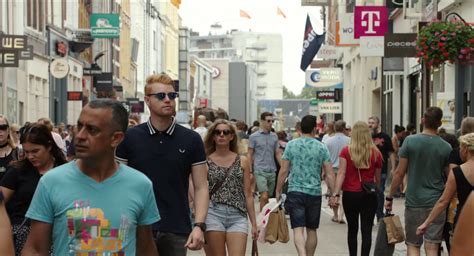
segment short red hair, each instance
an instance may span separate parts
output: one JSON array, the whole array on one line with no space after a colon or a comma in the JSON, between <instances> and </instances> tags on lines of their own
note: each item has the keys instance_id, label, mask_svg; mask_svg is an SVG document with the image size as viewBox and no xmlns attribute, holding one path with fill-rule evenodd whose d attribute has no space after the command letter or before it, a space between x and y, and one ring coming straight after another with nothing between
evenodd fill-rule
<instances>
[{"instance_id":1,"label":"short red hair","mask_svg":"<svg viewBox=\"0 0 474 256\"><path fill-rule=\"evenodd\" d=\"M156 83L159 83L172 86L174 89L174 83L173 79L166 74L164 73L160 73L162 74L155 74L148 76L146 80L145 91L145 95L149 94L151 89L150 89L149 85Z\"/></svg>"}]
</instances>

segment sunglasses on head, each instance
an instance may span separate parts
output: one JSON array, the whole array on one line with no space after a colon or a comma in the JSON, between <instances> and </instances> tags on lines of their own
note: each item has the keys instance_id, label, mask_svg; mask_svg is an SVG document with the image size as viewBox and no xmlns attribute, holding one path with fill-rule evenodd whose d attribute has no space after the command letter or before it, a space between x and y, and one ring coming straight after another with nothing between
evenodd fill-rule
<instances>
[{"instance_id":1,"label":"sunglasses on head","mask_svg":"<svg viewBox=\"0 0 474 256\"><path fill-rule=\"evenodd\" d=\"M169 99L172 100L177 99L175 98L179 97L179 93L175 92L167 92L169 93L162 92L158 92L160 93L147 94L147 96L153 96L157 98L159 100L164 100L167 95Z\"/></svg>"},{"instance_id":2,"label":"sunglasses on head","mask_svg":"<svg viewBox=\"0 0 474 256\"><path fill-rule=\"evenodd\" d=\"M214 133L214 135L218 136L223 134L223 135L227 136L231 134L232 133L231 131L227 129L223 130L215 129L213 133Z\"/></svg>"},{"instance_id":3,"label":"sunglasses on head","mask_svg":"<svg viewBox=\"0 0 474 256\"><path fill-rule=\"evenodd\" d=\"M1 125L0 126L0 130L4 130L4 131L8 129L9 127L9 125L7 124L3 124Z\"/></svg>"}]
</instances>

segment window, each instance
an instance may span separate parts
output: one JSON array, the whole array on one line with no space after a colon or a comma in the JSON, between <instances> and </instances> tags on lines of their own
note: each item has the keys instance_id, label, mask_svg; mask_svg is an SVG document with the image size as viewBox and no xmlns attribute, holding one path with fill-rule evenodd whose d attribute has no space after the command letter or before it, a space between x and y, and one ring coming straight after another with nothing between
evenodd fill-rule
<instances>
[{"instance_id":1,"label":"window","mask_svg":"<svg viewBox=\"0 0 474 256\"><path fill-rule=\"evenodd\" d=\"M43 0L27 0L27 26L41 32L44 30L45 8L45 1Z\"/></svg>"}]
</instances>

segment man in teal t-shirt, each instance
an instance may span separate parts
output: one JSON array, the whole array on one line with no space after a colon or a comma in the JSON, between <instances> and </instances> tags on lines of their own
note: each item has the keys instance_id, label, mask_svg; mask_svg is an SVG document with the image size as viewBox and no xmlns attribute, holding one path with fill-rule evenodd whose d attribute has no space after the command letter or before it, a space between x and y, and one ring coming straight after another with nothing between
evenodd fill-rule
<instances>
[{"instance_id":1,"label":"man in teal t-shirt","mask_svg":"<svg viewBox=\"0 0 474 256\"><path fill-rule=\"evenodd\" d=\"M23 255L47 255L52 243L53 255L104 255L119 256L142 255L157 255L157 250L152 236L151 225L160 220L151 182L145 175L131 168L115 162L114 157L115 148L122 140L128 124L128 115L125 109L117 100L94 100L82 109L78 122L78 132L75 138L77 160L51 170L41 178L26 216L32 220L31 231L23 251Z\"/></svg>"},{"instance_id":2,"label":"man in teal t-shirt","mask_svg":"<svg viewBox=\"0 0 474 256\"><path fill-rule=\"evenodd\" d=\"M447 175L448 160L452 149L450 145L437 135L437 129L441 124L441 120L443 113L441 109L437 107L431 107L426 110L422 121L424 126L423 132L419 134L408 136L404 141L399 153L400 158L398 167L394 175L389 194L386 196L386 209L390 211L392 207L393 195L406 174L408 183L406 194L405 222L406 238L406 242L408 249L408 255L419 255L421 245L425 242L425 251L427 251L427 255L437 255L439 245L442 241L442 237L445 219L445 212L439 216L427 230L424 236L416 236L416 228L421 225L428 216L431 210L443 192L444 188L444 182Z\"/></svg>"},{"instance_id":3,"label":"man in teal t-shirt","mask_svg":"<svg viewBox=\"0 0 474 256\"><path fill-rule=\"evenodd\" d=\"M290 221L294 234L295 244L299 255L314 255L317 242L317 233L316 231L319 226L321 207L321 170L323 168L328 178L328 185L332 192L335 184L335 178L328 148L322 143L315 139L316 129L316 117L309 115L302 118L301 124L302 136L289 142L286 147L282 158L282 162L277 184L276 194L277 200L279 200L283 185L289 170L291 170L288 182L288 192L285 207L290 216ZM305 241L304 231L305 227L307 236Z\"/></svg>"}]
</instances>

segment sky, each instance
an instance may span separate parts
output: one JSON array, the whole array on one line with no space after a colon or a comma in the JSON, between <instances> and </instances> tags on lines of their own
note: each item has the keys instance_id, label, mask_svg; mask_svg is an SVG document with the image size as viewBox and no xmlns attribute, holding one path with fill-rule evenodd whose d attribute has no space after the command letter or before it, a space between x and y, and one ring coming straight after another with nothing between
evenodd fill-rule
<instances>
[{"instance_id":1,"label":"sky","mask_svg":"<svg viewBox=\"0 0 474 256\"><path fill-rule=\"evenodd\" d=\"M306 19L306 15L309 14L313 27L319 35L323 32L323 24L320 16L320 7L306 6L301 6L301 0L182 0L179 11L183 25L203 35L207 35L210 29L211 24L218 22L222 25L224 31L229 31L235 28L246 32L250 29L255 32L261 32L278 33L282 35L283 41L283 85L290 89L294 94L299 94L305 83L305 74L300 68L301 55L304 31ZM250 15L251 19L244 18L240 17L240 9L246 12ZM276 13L278 6L286 16L286 19Z\"/></svg>"}]
</instances>

